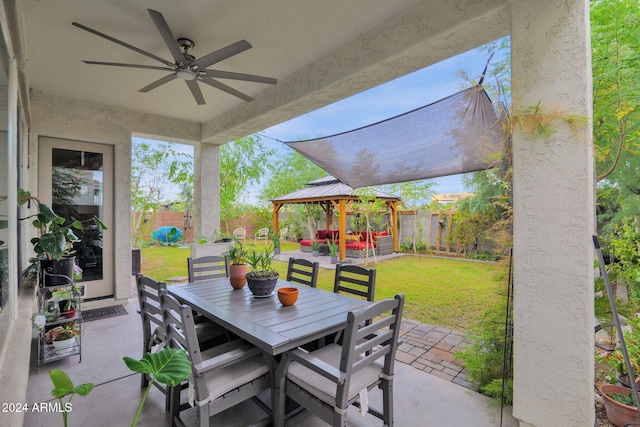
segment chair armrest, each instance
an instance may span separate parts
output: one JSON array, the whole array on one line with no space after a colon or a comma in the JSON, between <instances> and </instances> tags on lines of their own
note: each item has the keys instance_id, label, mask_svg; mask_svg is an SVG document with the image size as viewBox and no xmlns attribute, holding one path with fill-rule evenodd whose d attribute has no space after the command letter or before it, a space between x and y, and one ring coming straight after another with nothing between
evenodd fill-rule
<instances>
[{"instance_id":1,"label":"chair armrest","mask_svg":"<svg viewBox=\"0 0 640 427\"><path fill-rule=\"evenodd\" d=\"M296 349L289 352L291 359L319 374L339 384L343 382L345 378L345 374L335 367L314 356L310 353L305 352L299 349Z\"/></svg>"},{"instance_id":2,"label":"chair armrest","mask_svg":"<svg viewBox=\"0 0 640 427\"><path fill-rule=\"evenodd\" d=\"M243 343L239 346L234 347L230 350L226 351L226 347L234 342L223 344L208 351L215 353L219 353L212 357L205 359L200 364L195 364L192 366L197 377L205 374L210 371L236 363L254 356L262 352L259 348Z\"/></svg>"}]
</instances>

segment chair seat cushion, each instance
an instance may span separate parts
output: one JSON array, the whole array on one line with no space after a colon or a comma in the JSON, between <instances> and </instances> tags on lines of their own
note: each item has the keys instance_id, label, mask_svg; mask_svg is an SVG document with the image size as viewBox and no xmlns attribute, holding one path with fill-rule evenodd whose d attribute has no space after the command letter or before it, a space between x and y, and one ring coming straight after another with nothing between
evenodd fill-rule
<instances>
[{"instance_id":1,"label":"chair seat cushion","mask_svg":"<svg viewBox=\"0 0 640 427\"><path fill-rule=\"evenodd\" d=\"M353 241L346 244L346 249L357 250L364 250L368 248L374 248L375 246L376 245L365 241Z\"/></svg>"},{"instance_id":2,"label":"chair seat cushion","mask_svg":"<svg viewBox=\"0 0 640 427\"><path fill-rule=\"evenodd\" d=\"M287 375L287 379L296 384L306 391L332 406L335 404L335 399L337 388L337 384L297 362L291 361ZM379 362L374 362L352 375L348 395L348 400L352 401L358 394L362 390L378 380L382 371L382 366ZM337 368L339 368L342 349L341 345L331 344L310 353L315 357Z\"/></svg>"},{"instance_id":3,"label":"chair seat cushion","mask_svg":"<svg viewBox=\"0 0 640 427\"><path fill-rule=\"evenodd\" d=\"M209 393L209 400L212 401L227 393L232 390L250 382L269 372L263 354L258 354L251 357L211 371L206 373L206 382ZM221 353L220 348L227 347L228 343L213 348L202 353L203 360L219 355ZM199 400L205 399L205 396L199 396Z\"/></svg>"}]
</instances>

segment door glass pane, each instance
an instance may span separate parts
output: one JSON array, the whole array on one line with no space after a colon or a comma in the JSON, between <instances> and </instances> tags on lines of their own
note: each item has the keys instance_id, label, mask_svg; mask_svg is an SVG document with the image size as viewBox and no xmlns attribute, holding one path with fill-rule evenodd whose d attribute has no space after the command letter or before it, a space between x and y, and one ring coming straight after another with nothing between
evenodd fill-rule
<instances>
[{"instance_id":1,"label":"door glass pane","mask_svg":"<svg viewBox=\"0 0 640 427\"><path fill-rule=\"evenodd\" d=\"M74 244L76 263L82 270L82 281L101 280L103 276L103 264L102 260L103 244L102 230L91 220L95 216L102 219L103 215L103 153L98 153L52 148L52 207L57 214L67 219L69 223L76 219L83 222L84 230L72 229L80 240Z\"/></svg>"}]
</instances>

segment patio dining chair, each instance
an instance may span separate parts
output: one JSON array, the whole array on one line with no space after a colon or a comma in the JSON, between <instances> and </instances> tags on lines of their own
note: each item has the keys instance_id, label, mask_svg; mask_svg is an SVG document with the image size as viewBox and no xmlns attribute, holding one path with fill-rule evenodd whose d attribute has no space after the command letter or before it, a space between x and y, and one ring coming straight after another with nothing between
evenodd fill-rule
<instances>
[{"instance_id":1,"label":"patio dining chair","mask_svg":"<svg viewBox=\"0 0 640 427\"><path fill-rule=\"evenodd\" d=\"M139 312L142 321L143 339L143 355L159 350L165 345L165 326L162 317L159 294L162 290L166 290L166 284L163 282L158 282L141 274L136 274L136 281L137 293L139 301ZM213 345L218 339L224 335L225 330L221 327L212 322L206 321L198 324L197 331L197 336L203 348ZM169 410L169 395L167 387L164 384L154 381L154 386L158 388L166 397L166 409ZM142 374L141 379L141 388L145 388L149 385L150 377L146 374Z\"/></svg>"},{"instance_id":2,"label":"patio dining chair","mask_svg":"<svg viewBox=\"0 0 640 427\"><path fill-rule=\"evenodd\" d=\"M232 236L235 241L242 241L243 244L246 243L246 229L242 227L237 227L239 228L234 229Z\"/></svg>"},{"instance_id":3,"label":"patio dining chair","mask_svg":"<svg viewBox=\"0 0 640 427\"><path fill-rule=\"evenodd\" d=\"M295 259L297 258L290 257L289 259L286 280L289 281L306 285L315 288L317 282L319 266L319 262L314 262L301 258Z\"/></svg>"},{"instance_id":4,"label":"patio dining chair","mask_svg":"<svg viewBox=\"0 0 640 427\"><path fill-rule=\"evenodd\" d=\"M187 258L188 268L188 278L189 282L193 282L217 278L228 277L229 275L229 262L226 257L216 256L205 256L197 258Z\"/></svg>"},{"instance_id":5,"label":"patio dining chair","mask_svg":"<svg viewBox=\"0 0 640 427\"><path fill-rule=\"evenodd\" d=\"M343 344L330 344L315 351L307 352L301 349L297 349L287 352L276 373L274 408L276 412L276 427L281 427L283 423L285 403L285 398L289 397L313 414L335 427L347 425L348 408L351 404L360 406L363 412L368 412L382 420L385 426L393 426L393 390L394 362L404 304L404 294L397 294L394 299L387 299L361 309L348 313ZM367 394L376 387L382 388L382 412L369 406ZM359 326L368 323L364 328Z\"/></svg>"},{"instance_id":6,"label":"patio dining chair","mask_svg":"<svg viewBox=\"0 0 640 427\"><path fill-rule=\"evenodd\" d=\"M199 350L192 310L188 305L182 305L164 289L160 294L162 314L166 329L167 343L169 347L186 350L188 357L192 363L192 374L189 380L193 388L193 396L200 427L209 426L211 416L251 398L270 415L269 408L254 396L271 386L269 369L261 350L241 340L234 340L202 352ZM170 390L170 410L173 423L183 424L179 413L189 407L190 403L181 404L180 388L173 386Z\"/></svg>"},{"instance_id":7,"label":"patio dining chair","mask_svg":"<svg viewBox=\"0 0 640 427\"><path fill-rule=\"evenodd\" d=\"M269 229L267 228L260 228L255 234L255 241L256 245L259 240L262 240L266 242L269 240Z\"/></svg>"},{"instance_id":8,"label":"patio dining chair","mask_svg":"<svg viewBox=\"0 0 640 427\"><path fill-rule=\"evenodd\" d=\"M370 269L355 265L336 264L334 284L334 293L346 293L362 297L373 303L375 294L376 270L372 268Z\"/></svg>"},{"instance_id":9,"label":"patio dining chair","mask_svg":"<svg viewBox=\"0 0 640 427\"><path fill-rule=\"evenodd\" d=\"M284 227L286 228L282 228L279 232L279 236L280 240L286 240L287 238L288 232L288 228Z\"/></svg>"}]
</instances>

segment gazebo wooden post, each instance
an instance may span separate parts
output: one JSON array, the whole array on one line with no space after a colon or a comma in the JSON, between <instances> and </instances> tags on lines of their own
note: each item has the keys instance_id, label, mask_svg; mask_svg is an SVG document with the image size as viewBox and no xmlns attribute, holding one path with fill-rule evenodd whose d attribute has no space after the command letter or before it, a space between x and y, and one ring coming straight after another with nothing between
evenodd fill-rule
<instances>
[{"instance_id":1,"label":"gazebo wooden post","mask_svg":"<svg viewBox=\"0 0 640 427\"><path fill-rule=\"evenodd\" d=\"M344 261L346 258L346 208L344 199L340 199L339 202L339 255L339 260Z\"/></svg>"},{"instance_id":2,"label":"gazebo wooden post","mask_svg":"<svg viewBox=\"0 0 640 427\"><path fill-rule=\"evenodd\" d=\"M278 233L279 231L279 211L283 204L281 203L275 203L274 201L273 206L273 227L274 233Z\"/></svg>"},{"instance_id":3,"label":"gazebo wooden post","mask_svg":"<svg viewBox=\"0 0 640 427\"><path fill-rule=\"evenodd\" d=\"M398 216L397 203L394 201L389 201L389 205L391 212L392 231L393 239L393 249L396 253L399 249L398 223Z\"/></svg>"}]
</instances>

